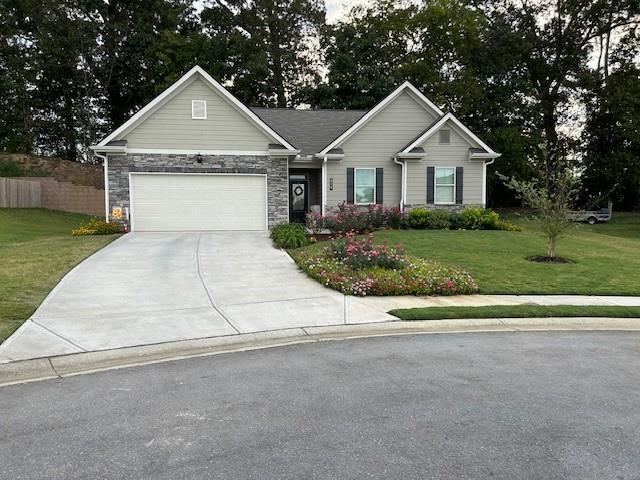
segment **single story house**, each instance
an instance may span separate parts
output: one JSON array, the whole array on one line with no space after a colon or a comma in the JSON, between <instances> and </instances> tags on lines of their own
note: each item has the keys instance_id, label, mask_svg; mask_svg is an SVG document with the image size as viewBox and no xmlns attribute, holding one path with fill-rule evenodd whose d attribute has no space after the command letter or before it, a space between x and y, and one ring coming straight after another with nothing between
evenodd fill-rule
<instances>
[{"instance_id":1,"label":"single story house","mask_svg":"<svg viewBox=\"0 0 640 480\"><path fill-rule=\"evenodd\" d=\"M263 230L282 222L302 221L309 210L332 212L343 202L361 205L380 204L408 209L418 206L449 208L486 204L486 167L499 155L450 113L445 113L408 82L401 85L369 111L339 110L305 110L270 108L249 108L197 65L92 149L104 161L106 218L127 220L132 231Z\"/></svg>"}]
</instances>

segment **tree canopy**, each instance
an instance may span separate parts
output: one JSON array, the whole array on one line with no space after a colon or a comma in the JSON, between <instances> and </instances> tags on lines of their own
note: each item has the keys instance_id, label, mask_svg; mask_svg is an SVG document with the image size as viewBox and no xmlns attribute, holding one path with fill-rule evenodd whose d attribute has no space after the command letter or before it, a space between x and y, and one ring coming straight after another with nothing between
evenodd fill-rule
<instances>
[{"instance_id":1,"label":"tree canopy","mask_svg":"<svg viewBox=\"0 0 640 480\"><path fill-rule=\"evenodd\" d=\"M332 24L326 22L323 0L210 0L204 3L187 0L1 0L0 9L0 150L34 152L81 160L88 160L87 148L125 120L195 64L201 65L249 106L368 109L403 81L409 80L446 111L452 111L502 155L487 179L490 196L495 205L511 205L517 199L492 172L525 179L535 176L548 179L565 174L567 166L582 174L586 193L614 189L617 201L632 209L640 203L640 175L637 127L639 82L638 75L640 0L539 0L531 3L512 0L424 0L420 2L376 0L352 9L346 17Z\"/></svg>"}]
</instances>

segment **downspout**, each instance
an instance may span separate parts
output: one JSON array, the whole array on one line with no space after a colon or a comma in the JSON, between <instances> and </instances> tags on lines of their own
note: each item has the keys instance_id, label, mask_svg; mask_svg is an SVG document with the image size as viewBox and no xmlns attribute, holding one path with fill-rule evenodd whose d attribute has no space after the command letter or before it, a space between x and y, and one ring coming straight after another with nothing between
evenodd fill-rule
<instances>
[{"instance_id":1,"label":"downspout","mask_svg":"<svg viewBox=\"0 0 640 480\"><path fill-rule=\"evenodd\" d=\"M392 158L395 163L401 166L401 191L400 210L404 212L404 208L406 201L406 167L405 162L398 161L397 156L394 155Z\"/></svg>"},{"instance_id":2,"label":"downspout","mask_svg":"<svg viewBox=\"0 0 640 480\"><path fill-rule=\"evenodd\" d=\"M97 152L94 152L95 155L103 160L104 176L105 213L105 220L109 222L109 201L108 168L108 153L103 155Z\"/></svg>"},{"instance_id":3,"label":"downspout","mask_svg":"<svg viewBox=\"0 0 640 480\"><path fill-rule=\"evenodd\" d=\"M483 183L482 187L483 193L482 197L483 199L483 207L486 208L487 202L487 198L486 177L486 168L487 166L492 164L495 162L495 158L492 158L491 160L487 162L485 160L483 167Z\"/></svg>"},{"instance_id":4,"label":"downspout","mask_svg":"<svg viewBox=\"0 0 640 480\"><path fill-rule=\"evenodd\" d=\"M321 215L325 217L326 211L326 177L327 155L324 154L322 164L322 176L321 174L322 181L322 196Z\"/></svg>"}]
</instances>

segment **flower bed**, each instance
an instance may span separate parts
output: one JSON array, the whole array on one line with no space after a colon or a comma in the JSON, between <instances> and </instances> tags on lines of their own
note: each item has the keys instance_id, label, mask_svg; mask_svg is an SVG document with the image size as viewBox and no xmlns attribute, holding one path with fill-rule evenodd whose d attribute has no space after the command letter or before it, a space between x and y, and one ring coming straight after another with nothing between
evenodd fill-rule
<instances>
[{"instance_id":1,"label":"flower bed","mask_svg":"<svg viewBox=\"0 0 640 480\"><path fill-rule=\"evenodd\" d=\"M457 268L418 258L405 255L400 246L392 247L386 244L375 245L373 234L361 240L356 238L351 234L332 240L330 245L317 254L302 250L290 252L298 266L311 277L328 287L349 295L363 296L370 295L386 296L391 295L447 295L476 293L478 289L477 284L469 274Z\"/></svg>"},{"instance_id":2,"label":"flower bed","mask_svg":"<svg viewBox=\"0 0 640 480\"><path fill-rule=\"evenodd\" d=\"M108 222L97 218L93 218L79 227L71 231L71 236L100 235L108 235L126 233L124 227L120 224L116 222Z\"/></svg>"},{"instance_id":3,"label":"flower bed","mask_svg":"<svg viewBox=\"0 0 640 480\"><path fill-rule=\"evenodd\" d=\"M334 233L361 232L370 232L383 227L394 229L399 229L403 226L404 216L399 207L386 207L382 205L370 205L366 207L361 207L351 204L341 203L338 207L337 213L324 216L317 212L310 212L306 217L306 226L313 234L317 234L326 229Z\"/></svg>"}]
</instances>

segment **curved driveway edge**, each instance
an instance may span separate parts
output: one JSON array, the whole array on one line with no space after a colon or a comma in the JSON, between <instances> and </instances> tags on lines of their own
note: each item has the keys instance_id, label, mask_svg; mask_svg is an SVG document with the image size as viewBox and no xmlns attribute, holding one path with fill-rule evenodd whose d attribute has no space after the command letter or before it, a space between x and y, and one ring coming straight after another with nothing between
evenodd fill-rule
<instances>
[{"instance_id":1,"label":"curved driveway edge","mask_svg":"<svg viewBox=\"0 0 640 480\"><path fill-rule=\"evenodd\" d=\"M33 315L8 339L0 345L0 363L171 342L303 327L389 321L397 319L375 307L322 286L300 270L285 252L274 248L266 232L164 232L160 233L130 233L97 252L70 271L50 293Z\"/></svg>"},{"instance_id":2,"label":"curved driveway edge","mask_svg":"<svg viewBox=\"0 0 640 480\"><path fill-rule=\"evenodd\" d=\"M370 324L306 327L181 341L92 352L76 353L0 364L0 386L57 378L100 371L182 359L191 357L212 355L298 344L368 337L421 334L491 332L548 331L640 331L640 318L610 318L575 317L571 318L529 318L442 320L376 323Z\"/></svg>"}]
</instances>

